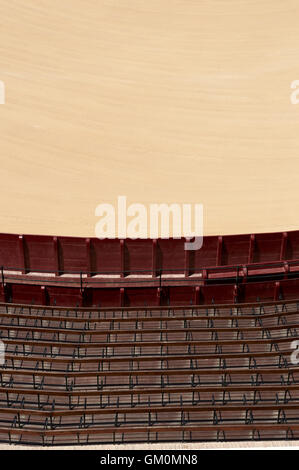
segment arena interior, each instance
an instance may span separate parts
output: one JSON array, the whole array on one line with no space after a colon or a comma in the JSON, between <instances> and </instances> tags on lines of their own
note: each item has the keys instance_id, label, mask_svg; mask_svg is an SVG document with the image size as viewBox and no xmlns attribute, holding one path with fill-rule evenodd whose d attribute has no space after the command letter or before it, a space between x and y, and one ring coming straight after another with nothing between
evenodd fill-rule
<instances>
[{"instance_id":1,"label":"arena interior","mask_svg":"<svg viewBox=\"0 0 299 470\"><path fill-rule=\"evenodd\" d=\"M6 349L0 372L0 448L170 448L180 448L296 446L299 438L299 371L296 351L299 315L299 201L298 194L299 108L291 101L292 83L298 78L299 6L297 0L171 0L90 0L0 1L0 81L5 87L5 103L0 105L1 166L0 231L0 338ZM203 204L203 248L185 251L185 238L99 239L95 236L96 208L101 203L113 204L123 194L131 204Z\"/></svg>"}]
</instances>

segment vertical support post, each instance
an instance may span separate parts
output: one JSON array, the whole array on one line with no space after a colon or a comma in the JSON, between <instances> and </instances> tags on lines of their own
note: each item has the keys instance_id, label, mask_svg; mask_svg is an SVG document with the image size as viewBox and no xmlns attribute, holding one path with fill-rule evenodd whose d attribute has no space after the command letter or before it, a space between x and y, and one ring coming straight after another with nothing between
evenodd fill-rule
<instances>
[{"instance_id":1,"label":"vertical support post","mask_svg":"<svg viewBox=\"0 0 299 470\"><path fill-rule=\"evenodd\" d=\"M280 288L280 283L278 280L276 283L275 281L274 294L274 301L278 301L280 298L281 289Z\"/></svg>"},{"instance_id":2,"label":"vertical support post","mask_svg":"<svg viewBox=\"0 0 299 470\"><path fill-rule=\"evenodd\" d=\"M80 272L80 291L81 295L83 291L83 279L82 272Z\"/></svg>"},{"instance_id":3,"label":"vertical support post","mask_svg":"<svg viewBox=\"0 0 299 470\"><path fill-rule=\"evenodd\" d=\"M86 244L86 267L87 277L90 277L91 275L91 242L90 238L86 238L85 240Z\"/></svg>"},{"instance_id":4,"label":"vertical support post","mask_svg":"<svg viewBox=\"0 0 299 470\"><path fill-rule=\"evenodd\" d=\"M286 262L284 262L284 279L287 279L288 277L289 271L290 273L290 268L288 263Z\"/></svg>"},{"instance_id":5,"label":"vertical support post","mask_svg":"<svg viewBox=\"0 0 299 470\"><path fill-rule=\"evenodd\" d=\"M124 307L125 293L125 292L124 288L120 288L120 307Z\"/></svg>"},{"instance_id":6,"label":"vertical support post","mask_svg":"<svg viewBox=\"0 0 299 470\"><path fill-rule=\"evenodd\" d=\"M234 285L233 296L233 303L238 303L239 299L239 288L237 284Z\"/></svg>"},{"instance_id":7,"label":"vertical support post","mask_svg":"<svg viewBox=\"0 0 299 470\"><path fill-rule=\"evenodd\" d=\"M286 250L287 246L288 236L287 232L283 232L282 236L281 245L280 256L280 260L284 260L286 255Z\"/></svg>"},{"instance_id":8,"label":"vertical support post","mask_svg":"<svg viewBox=\"0 0 299 470\"><path fill-rule=\"evenodd\" d=\"M185 267L184 271L185 277L189 277L190 269L190 252L189 250L185 250Z\"/></svg>"},{"instance_id":9,"label":"vertical support post","mask_svg":"<svg viewBox=\"0 0 299 470\"><path fill-rule=\"evenodd\" d=\"M243 283L246 283L247 282L247 278L248 272L247 266L243 265L242 269L243 277Z\"/></svg>"},{"instance_id":10,"label":"vertical support post","mask_svg":"<svg viewBox=\"0 0 299 470\"><path fill-rule=\"evenodd\" d=\"M2 284L1 287L0 291L1 293L1 300L2 302L6 302L7 301L7 297L6 293L7 291L6 286L7 288L6 284Z\"/></svg>"},{"instance_id":11,"label":"vertical support post","mask_svg":"<svg viewBox=\"0 0 299 470\"><path fill-rule=\"evenodd\" d=\"M220 236L218 237L217 246L217 251L216 262L216 266L221 266L222 262L222 250L223 240L222 236Z\"/></svg>"},{"instance_id":12,"label":"vertical support post","mask_svg":"<svg viewBox=\"0 0 299 470\"><path fill-rule=\"evenodd\" d=\"M18 239L19 255L19 267L22 274L26 274L26 269L25 254L24 237L23 235L19 235Z\"/></svg>"},{"instance_id":13,"label":"vertical support post","mask_svg":"<svg viewBox=\"0 0 299 470\"><path fill-rule=\"evenodd\" d=\"M1 267L1 281L3 288L4 286L5 282L4 273L4 269L2 265Z\"/></svg>"},{"instance_id":14,"label":"vertical support post","mask_svg":"<svg viewBox=\"0 0 299 470\"><path fill-rule=\"evenodd\" d=\"M54 256L54 259L55 273L58 277L60 273L60 267L59 252L58 243L58 239L57 237L53 237Z\"/></svg>"},{"instance_id":15,"label":"vertical support post","mask_svg":"<svg viewBox=\"0 0 299 470\"><path fill-rule=\"evenodd\" d=\"M195 305L199 305L200 303L200 298L201 290L200 286L196 286L195 288L194 295L194 303Z\"/></svg>"},{"instance_id":16,"label":"vertical support post","mask_svg":"<svg viewBox=\"0 0 299 470\"><path fill-rule=\"evenodd\" d=\"M81 286L80 289L80 306L83 307L84 307L85 303L86 291L83 287L82 277L82 273L80 273L81 280L80 285Z\"/></svg>"},{"instance_id":17,"label":"vertical support post","mask_svg":"<svg viewBox=\"0 0 299 470\"><path fill-rule=\"evenodd\" d=\"M161 306L161 304L162 290L159 286L157 289L157 306Z\"/></svg>"},{"instance_id":18,"label":"vertical support post","mask_svg":"<svg viewBox=\"0 0 299 470\"><path fill-rule=\"evenodd\" d=\"M252 234L250 236L249 248L248 259L248 264L253 263L254 256L255 242L255 236L256 235Z\"/></svg>"},{"instance_id":19,"label":"vertical support post","mask_svg":"<svg viewBox=\"0 0 299 470\"><path fill-rule=\"evenodd\" d=\"M156 277L157 273L157 241L158 240L154 239L152 241L152 276L153 278Z\"/></svg>"},{"instance_id":20,"label":"vertical support post","mask_svg":"<svg viewBox=\"0 0 299 470\"><path fill-rule=\"evenodd\" d=\"M120 277L122 277L122 279L125 275L125 242L122 238L120 241Z\"/></svg>"},{"instance_id":21,"label":"vertical support post","mask_svg":"<svg viewBox=\"0 0 299 470\"><path fill-rule=\"evenodd\" d=\"M42 301L42 305L47 305L47 291L45 286L41 286L41 293Z\"/></svg>"}]
</instances>

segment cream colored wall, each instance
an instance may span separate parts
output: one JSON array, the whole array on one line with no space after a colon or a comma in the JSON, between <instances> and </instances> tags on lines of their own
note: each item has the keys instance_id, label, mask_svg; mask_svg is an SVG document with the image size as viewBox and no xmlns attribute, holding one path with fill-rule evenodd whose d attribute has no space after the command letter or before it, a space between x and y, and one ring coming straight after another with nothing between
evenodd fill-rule
<instances>
[{"instance_id":1,"label":"cream colored wall","mask_svg":"<svg viewBox=\"0 0 299 470\"><path fill-rule=\"evenodd\" d=\"M6 84L6 104L0 106L0 232L10 232L94 236L95 208L101 202L115 202L117 195L127 195L129 202L204 203L206 234L253 232L298 229L299 197L299 107L290 103L290 83L299 77L299 30L298 26L299 4L297 0L150 0L38 0L0 0L0 79Z\"/></svg>"}]
</instances>

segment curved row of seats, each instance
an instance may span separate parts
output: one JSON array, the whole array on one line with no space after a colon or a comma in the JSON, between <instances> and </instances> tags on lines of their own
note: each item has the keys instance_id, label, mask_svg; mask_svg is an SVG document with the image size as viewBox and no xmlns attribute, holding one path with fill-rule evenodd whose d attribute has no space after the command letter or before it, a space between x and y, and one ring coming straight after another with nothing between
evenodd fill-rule
<instances>
[{"instance_id":1,"label":"curved row of seats","mask_svg":"<svg viewBox=\"0 0 299 470\"><path fill-rule=\"evenodd\" d=\"M294 343L298 339L299 302L294 301L196 307L125 309L78 309L6 304L0 305L0 338L5 346L5 361L0 370L0 442L46 445L100 443L268 439L295 439L299 437L299 368L292 358Z\"/></svg>"}]
</instances>

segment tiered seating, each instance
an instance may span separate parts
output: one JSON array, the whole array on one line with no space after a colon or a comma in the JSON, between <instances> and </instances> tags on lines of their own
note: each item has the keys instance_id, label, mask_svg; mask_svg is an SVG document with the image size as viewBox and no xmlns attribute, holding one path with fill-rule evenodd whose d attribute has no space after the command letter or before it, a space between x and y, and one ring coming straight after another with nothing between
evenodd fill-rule
<instances>
[{"instance_id":1,"label":"tiered seating","mask_svg":"<svg viewBox=\"0 0 299 470\"><path fill-rule=\"evenodd\" d=\"M102 310L72 309L5 304L0 307L0 325L1 339L6 345L5 363L0 369L0 442L29 443L48 445L69 444L133 442L270 439L299 439L299 367L291 362L292 341L298 339L299 302L289 301L276 303L175 308L113 309Z\"/></svg>"}]
</instances>

